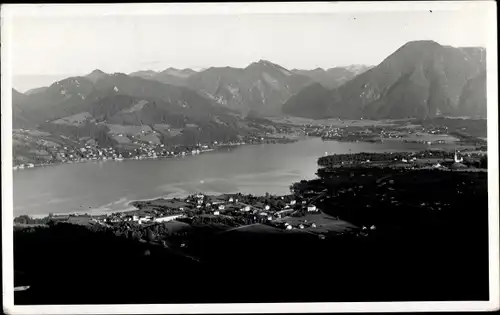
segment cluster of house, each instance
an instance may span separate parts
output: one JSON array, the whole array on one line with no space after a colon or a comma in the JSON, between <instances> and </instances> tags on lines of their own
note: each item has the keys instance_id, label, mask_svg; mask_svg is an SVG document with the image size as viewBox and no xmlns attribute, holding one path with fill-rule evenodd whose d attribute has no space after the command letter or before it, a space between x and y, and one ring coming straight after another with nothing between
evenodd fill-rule
<instances>
[{"instance_id":1,"label":"cluster of house","mask_svg":"<svg viewBox=\"0 0 500 315\"><path fill-rule=\"evenodd\" d=\"M33 168L35 165L32 163L28 163L26 164L14 165L13 168L13 170L18 170L28 168Z\"/></svg>"},{"instance_id":2,"label":"cluster of house","mask_svg":"<svg viewBox=\"0 0 500 315\"><path fill-rule=\"evenodd\" d=\"M313 222L307 222L307 220L303 221L305 222L294 224L287 222L280 224L281 226L282 227L287 230L298 229L312 228L316 228L317 227L315 223Z\"/></svg>"},{"instance_id":3,"label":"cluster of house","mask_svg":"<svg viewBox=\"0 0 500 315\"><path fill-rule=\"evenodd\" d=\"M95 146L86 145L85 147L79 149L83 157L82 160L109 160L123 160L123 155L115 151L115 149L111 147L107 148L102 148Z\"/></svg>"},{"instance_id":4,"label":"cluster of house","mask_svg":"<svg viewBox=\"0 0 500 315\"><path fill-rule=\"evenodd\" d=\"M435 143L442 144L447 141L441 139L433 141L421 140L410 140L402 139L406 136L413 134L419 135L418 132L422 132L432 134L445 134L449 131L447 127L416 128L400 129L383 129L378 132L379 128L373 129L367 128L360 130L353 131L344 129L344 127L324 126L314 126L310 125L305 128L304 129L307 135L314 136L319 136L325 139L338 139L354 137L358 137L362 139L367 136L371 137L375 136L383 142L383 139L401 139L405 142L424 143L429 144ZM349 126L345 125L345 129Z\"/></svg>"},{"instance_id":5,"label":"cluster of house","mask_svg":"<svg viewBox=\"0 0 500 315\"><path fill-rule=\"evenodd\" d=\"M87 144L79 148L67 147L69 146L60 147L57 151L53 152L55 160L62 162L81 162L95 160L123 160L122 154L118 153L115 149L111 147L107 148L102 148L96 145L91 145Z\"/></svg>"},{"instance_id":6,"label":"cluster of house","mask_svg":"<svg viewBox=\"0 0 500 315\"><path fill-rule=\"evenodd\" d=\"M164 157L168 157L194 155L213 150L213 147L224 145L241 145L246 143L244 142L220 142L215 141L209 144L202 144L200 143L190 148L183 146L177 146L168 151L164 144L157 144L150 141L147 143L141 143L139 147L129 151L123 151L123 153L118 153L113 147L105 148L101 148L97 145L86 145L83 147L78 149L65 147L56 152L56 159L62 162L96 160L122 160L125 158L144 159Z\"/></svg>"},{"instance_id":7,"label":"cluster of house","mask_svg":"<svg viewBox=\"0 0 500 315\"><path fill-rule=\"evenodd\" d=\"M121 213L119 214L114 214L109 217L102 218L102 222L105 223L131 222L135 222L139 224L158 222L168 222L182 217L186 214L182 213L177 213L157 216L153 215L145 214L133 214Z\"/></svg>"},{"instance_id":8,"label":"cluster of house","mask_svg":"<svg viewBox=\"0 0 500 315\"><path fill-rule=\"evenodd\" d=\"M267 217L269 221L289 215L297 210L296 206L297 202L296 200L291 200L281 209L272 208L271 205L258 202L254 205L250 205L242 202L236 197L229 197L225 199L221 199L209 200L204 194L197 194L185 200L187 202L196 204L196 208L200 209L201 208L211 211L212 214L216 216L229 212L234 213L239 213L244 216L246 215ZM308 205L306 200L303 200L301 208L309 212L320 212L315 205Z\"/></svg>"},{"instance_id":9,"label":"cluster of house","mask_svg":"<svg viewBox=\"0 0 500 315\"><path fill-rule=\"evenodd\" d=\"M418 143L430 145L434 143L435 144L442 144L446 143L446 141L441 139L439 140L432 141L422 140L410 140L404 139L403 142L408 143Z\"/></svg>"},{"instance_id":10,"label":"cluster of house","mask_svg":"<svg viewBox=\"0 0 500 315\"><path fill-rule=\"evenodd\" d=\"M134 222L140 224L171 221L190 215L185 210L202 209L208 211L215 216L226 214L244 216L252 216L255 220L258 216L260 221L270 221L288 216L300 209L309 213L318 213L319 209L306 200L302 200L300 204L294 199L288 201L284 206L279 209L270 206L261 202L257 202L253 205L243 203L236 197L212 197L201 194L196 194L188 197L182 202L183 206L171 209L166 214L165 211L156 210L144 212L140 210L131 212L125 212L101 215L95 215L91 216L87 215L68 216L64 217L60 216L54 218L58 220L66 220L72 217L74 221L77 218L85 218L85 220L103 224L126 222Z\"/></svg>"}]
</instances>

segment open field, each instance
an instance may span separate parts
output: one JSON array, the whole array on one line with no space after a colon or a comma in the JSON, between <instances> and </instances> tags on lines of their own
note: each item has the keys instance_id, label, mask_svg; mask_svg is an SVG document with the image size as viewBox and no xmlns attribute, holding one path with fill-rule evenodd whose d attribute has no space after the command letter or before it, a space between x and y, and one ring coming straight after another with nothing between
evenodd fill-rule
<instances>
[{"instance_id":1,"label":"open field","mask_svg":"<svg viewBox=\"0 0 500 315\"><path fill-rule=\"evenodd\" d=\"M378 121L361 119L363 120L351 120L329 119L325 119L317 120L305 118L297 117L293 117L268 117L266 118L276 123L280 123L296 125L303 125L326 126L331 126L344 127L348 126L353 127L381 126L393 126L397 125L395 120L380 120Z\"/></svg>"},{"instance_id":2,"label":"open field","mask_svg":"<svg viewBox=\"0 0 500 315\"><path fill-rule=\"evenodd\" d=\"M58 119L53 121L52 123L59 124L74 126L78 126L81 125L87 121L92 121L92 116L91 114L87 112L82 112L84 113L79 113L74 115Z\"/></svg>"},{"instance_id":3,"label":"open field","mask_svg":"<svg viewBox=\"0 0 500 315\"><path fill-rule=\"evenodd\" d=\"M134 136L140 135L144 132L151 132L152 130L150 126L146 125L139 126L127 125L106 124L106 126L110 129L110 133L113 134L122 134Z\"/></svg>"}]
</instances>

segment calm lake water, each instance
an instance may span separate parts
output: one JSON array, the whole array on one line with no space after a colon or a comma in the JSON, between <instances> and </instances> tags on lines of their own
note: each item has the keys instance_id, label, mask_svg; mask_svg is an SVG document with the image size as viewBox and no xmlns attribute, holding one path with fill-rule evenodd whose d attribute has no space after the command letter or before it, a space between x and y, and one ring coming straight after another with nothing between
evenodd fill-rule
<instances>
[{"instance_id":1,"label":"calm lake water","mask_svg":"<svg viewBox=\"0 0 500 315\"><path fill-rule=\"evenodd\" d=\"M224 149L199 155L180 158L153 160L135 160L77 163L35 168L14 172L14 215L81 212L98 213L128 209L130 201L166 197L181 197L191 193L202 192L215 194L240 192L263 195L267 192L274 194L289 194L289 186L296 181L315 178L318 157L327 153L387 152L423 150L427 145L389 141L382 143L349 143L333 141L323 141L318 138L309 138L294 143L284 144L270 144L243 146L231 149Z\"/></svg>"}]
</instances>

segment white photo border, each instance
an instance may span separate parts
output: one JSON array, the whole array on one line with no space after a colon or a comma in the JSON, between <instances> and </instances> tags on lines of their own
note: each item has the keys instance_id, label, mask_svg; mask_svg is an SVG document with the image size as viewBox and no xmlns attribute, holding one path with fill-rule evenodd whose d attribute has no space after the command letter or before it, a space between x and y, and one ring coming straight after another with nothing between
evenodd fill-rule
<instances>
[{"instance_id":1,"label":"white photo border","mask_svg":"<svg viewBox=\"0 0 500 315\"><path fill-rule=\"evenodd\" d=\"M423 1L421 2L328 2L288 3L284 2L272 3L225 3L117 4L45 4L19 5L11 4L3 5L1 9L1 75L2 171L2 213L3 311L10 314L91 314L182 313L186 314L207 313L305 313L344 312L418 312L441 311L484 311L499 310L499 256L498 135L498 83L496 10L495 1ZM490 301L438 302L370 302L348 303L267 303L205 304L101 305L48 305L14 306L13 255L13 186L12 157L11 58L10 43L12 43L10 21L13 16L54 16L139 15L156 15L257 14L308 14L350 12L426 11L430 9L434 11L473 10L483 10L485 18L492 27L488 29L487 60L487 103L489 222L489 251Z\"/></svg>"}]
</instances>

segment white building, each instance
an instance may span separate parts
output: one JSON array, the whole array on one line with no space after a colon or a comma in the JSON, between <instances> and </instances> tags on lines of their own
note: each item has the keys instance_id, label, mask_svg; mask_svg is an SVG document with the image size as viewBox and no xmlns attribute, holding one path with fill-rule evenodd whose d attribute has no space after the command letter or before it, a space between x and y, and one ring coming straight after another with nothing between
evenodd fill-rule
<instances>
[{"instance_id":1,"label":"white building","mask_svg":"<svg viewBox=\"0 0 500 315\"><path fill-rule=\"evenodd\" d=\"M174 220L180 217L182 217L182 214L178 214L176 215L172 215L168 216L160 217L154 219L155 222L166 222Z\"/></svg>"},{"instance_id":2,"label":"white building","mask_svg":"<svg viewBox=\"0 0 500 315\"><path fill-rule=\"evenodd\" d=\"M457 151L455 151L454 159L455 163L459 163L463 162L463 158L461 157L459 158L457 154Z\"/></svg>"},{"instance_id":3,"label":"white building","mask_svg":"<svg viewBox=\"0 0 500 315\"><path fill-rule=\"evenodd\" d=\"M230 202L234 202L234 200L231 196L231 199L230 197L228 201Z\"/></svg>"},{"instance_id":4,"label":"white building","mask_svg":"<svg viewBox=\"0 0 500 315\"><path fill-rule=\"evenodd\" d=\"M249 206L247 206L243 208L242 207L241 211L250 211L251 209L251 207Z\"/></svg>"},{"instance_id":5,"label":"white building","mask_svg":"<svg viewBox=\"0 0 500 315\"><path fill-rule=\"evenodd\" d=\"M218 211L214 211L214 215L218 215L221 213Z\"/></svg>"},{"instance_id":6,"label":"white building","mask_svg":"<svg viewBox=\"0 0 500 315\"><path fill-rule=\"evenodd\" d=\"M310 212L315 212L319 210L315 207L317 206L311 205L309 207L308 205L307 211Z\"/></svg>"},{"instance_id":7,"label":"white building","mask_svg":"<svg viewBox=\"0 0 500 315\"><path fill-rule=\"evenodd\" d=\"M265 210L270 210L270 206L268 205L266 205L265 208Z\"/></svg>"},{"instance_id":8,"label":"white building","mask_svg":"<svg viewBox=\"0 0 500 315\"><path fill-rule=\"evenodd\" d=\"M291 200L290 203L290 205L295 205L296 204L296 200Z\"/></svg>"},{"instance_id":9,"label":"white building","mask_svg":"<svg viewBox=\"0 0 500 315\"><path fill-rule=\"evenodd\" d=\"M223 205L221 205L217 208L220 210L224 210L225 208L225 206Z\"/></svg>"}]
</instances>

